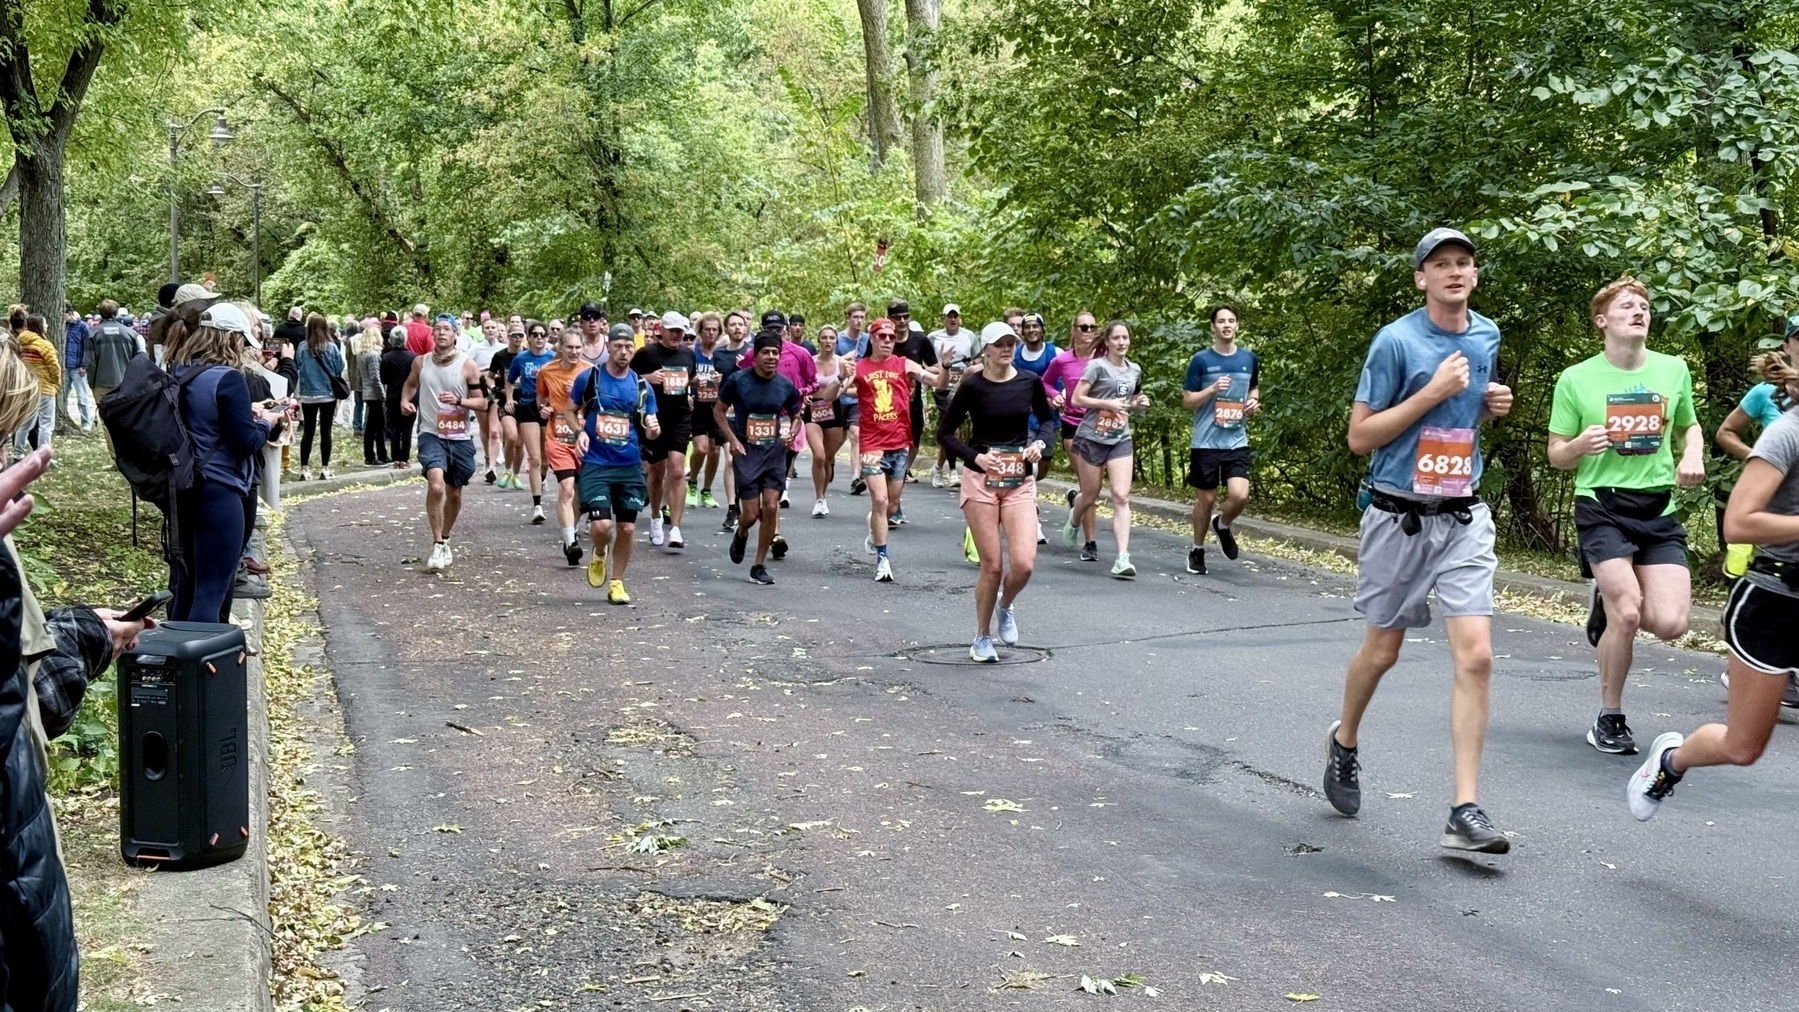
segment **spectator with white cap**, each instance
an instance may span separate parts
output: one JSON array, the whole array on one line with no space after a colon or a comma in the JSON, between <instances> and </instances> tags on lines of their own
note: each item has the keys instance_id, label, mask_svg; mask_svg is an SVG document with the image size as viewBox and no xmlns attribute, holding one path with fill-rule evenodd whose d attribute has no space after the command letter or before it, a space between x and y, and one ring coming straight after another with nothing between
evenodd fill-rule
<instances>
[{"instance_id":1,"label":"spectator with white cap","mask_svg":"<svg viewBox=\"0 0 1799 1012\"><path fill-rule=\"evenodd\" d=\"M933 391L933 401L937 417L941 419L947 410L956 385L962 377L974 353L974 335L962 328L959 306L954 302L944 305L941 316L943 326L929 335L929 340L936 351L939 361L949 374L949 387ZM931 470L930 479L933 487L959 488L961 481L960 471L951 463L950 450L940 443L936 460Z\"/></svg>"}]
</instances>

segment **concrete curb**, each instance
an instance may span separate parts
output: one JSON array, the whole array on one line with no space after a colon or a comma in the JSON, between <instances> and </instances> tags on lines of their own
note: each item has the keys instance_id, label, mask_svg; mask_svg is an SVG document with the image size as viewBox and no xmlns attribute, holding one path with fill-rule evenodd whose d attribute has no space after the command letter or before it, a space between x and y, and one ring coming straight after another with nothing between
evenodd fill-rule
<instances>
[{"instance_id":1,"label":"concrete curb","mask_svg":"<svg viewBox=\"0 0 1799 1012\"><path fill-rule=\"evenodd\" d=\"M316 479L308 481L284 481L281 486L282 497L303 496L339 491L358 486L382 486L411 478L419 477L422 473L418 465L414 464L403 470L386 467L377 467L340 474L328 479Z\"/></svg>"},{"instance_id":2,"label":"concrete curb","mask_svg":"<svg viewBox=\"0 0 1799 1012\"><path fill-rule=\"evenodd\" d=\"M1353 562L1359 558L1359 543L1357 539L1271 521L1259 520L1244 514L1233 525L1236 531L1249 537L1285 541L1310 550L1334 553ZM1527 595L1548 601L1560 600L1583 603L1588 595L1586 585L1502 569L1496 574L1495 585L1497 590ZM1190 522L1192 504L1132 495L1131 504L1133 509L1185 524ZM1689 631L1715 639L1722 639L1721 609L1696 605L1691 608ZM1074 484L1065 480L1052 478L1040 481L1038 486L1063 495Z\"/></svg>"}]
</instances>

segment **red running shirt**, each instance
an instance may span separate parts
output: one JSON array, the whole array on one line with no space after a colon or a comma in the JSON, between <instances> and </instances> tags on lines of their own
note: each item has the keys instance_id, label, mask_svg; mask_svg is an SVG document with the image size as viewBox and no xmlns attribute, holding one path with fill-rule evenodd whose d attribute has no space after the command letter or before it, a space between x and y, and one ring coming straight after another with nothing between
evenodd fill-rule
<instances>
[{"instance_id":1,"label":"red running shirt","mask_svg":"<svg viewBox=\"0 0 1799 1012\"><path fill-rule=\"evenodd\" d=\"M911 404L911 382L906 372L907 361L896 354L878 362L867 357L857 361L855 382L860 408L860 449L864 454L899 449L909 449L911 444L910 408Z\"/></svg>"}]
</instances>

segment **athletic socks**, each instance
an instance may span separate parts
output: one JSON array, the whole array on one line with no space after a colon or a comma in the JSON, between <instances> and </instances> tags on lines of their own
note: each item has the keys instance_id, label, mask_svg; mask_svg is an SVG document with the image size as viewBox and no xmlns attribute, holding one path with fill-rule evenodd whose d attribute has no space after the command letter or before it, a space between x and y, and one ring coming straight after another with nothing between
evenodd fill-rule
<instances>
[{"instance_id":1,"label":"athletic socks","mask_svg":"<svg viewBox=\"0 0 1799 1012\"><path fill-rule=\"evenodd\" d=\"M878 545L876 548L877 555L882 558L888 557L888 545Z\"/></svg>"},{"instance_id":2,"label":"athletic socks","mask_svg":"<svg viewBox=\"0 0 1799 1012\"><path fill-rule=\"evenodd\" d=\"M1599 715L1602 717L1607 716L1623 716L1623 711L1619 708L1602 707Z\"/></svg>"},{"instance_id":3,"label":"athletic socks","mask_svg":"<svg viewBox=\"0 0 1799 1012\"><path fill-rule=\"evenodd\" d=\"M564 546L575 543L575 534L576 528L572 527L561 527L562 539Z\"/></svg>"}]
</instances>

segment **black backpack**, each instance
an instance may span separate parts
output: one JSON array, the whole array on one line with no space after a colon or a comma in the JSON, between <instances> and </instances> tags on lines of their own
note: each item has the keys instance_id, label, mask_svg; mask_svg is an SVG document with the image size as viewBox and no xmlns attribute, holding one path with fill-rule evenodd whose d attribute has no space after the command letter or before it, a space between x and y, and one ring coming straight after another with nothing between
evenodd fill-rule
<instances>
[{"instance_id":1,"label":"black backpack","mask_svg":"<svg viewBox=\"0 0 1799 1012\"><path fill-rule=\"evenodd\" d=\"M100 398L98 411L112 442L116 467L129 483L135 496L153 503L166 514L171 512L175 494L193 487L197 480L200 462L180 408L181 389L208 370L194 367L178 381L144 352L131 359L120 385Z\"/></svg>"}]
</instances>

